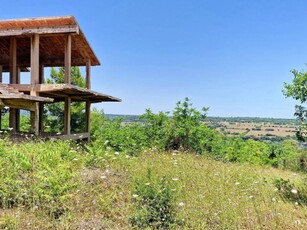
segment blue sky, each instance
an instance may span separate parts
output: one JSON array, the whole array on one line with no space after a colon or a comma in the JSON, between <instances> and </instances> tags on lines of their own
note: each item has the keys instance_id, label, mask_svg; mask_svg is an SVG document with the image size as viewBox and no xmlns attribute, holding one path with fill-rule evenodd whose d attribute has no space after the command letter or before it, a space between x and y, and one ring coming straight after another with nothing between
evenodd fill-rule
<instances>
[{"instance_id":1,"label":"blue sky","mask_svg":"<svg viewBox=\"0 0 307 230\"><path fill-rule=\"evenodd\" d=\"M302 70L307 62L307 0L259 0L255 1L239 0L184 0L90 0L84 1L64 0L22 0L2 2L0 19L71 15L75 16L87 38L102 64L102 66L92 68L92 86L94 90L122 98L122 103L103 103L94 105L107 113L128 114L141 114L149 107L155 112L172 110L176 102L189 96L196 108L210 107L209 116L248 116L293 118L295 101L284 98L282 92L283 82L290 82L293 77L289 70L294 68Z\"/></svg>"}]
</instances>

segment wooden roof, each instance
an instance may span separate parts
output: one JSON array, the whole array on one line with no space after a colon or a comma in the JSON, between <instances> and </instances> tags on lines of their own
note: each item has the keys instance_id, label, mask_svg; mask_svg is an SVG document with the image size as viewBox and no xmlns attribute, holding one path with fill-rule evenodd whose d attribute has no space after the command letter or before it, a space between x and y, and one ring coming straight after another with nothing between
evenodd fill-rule
<instances>
[{"instance_id":1,"label":"wooden roof","mask_svg":"<svg viewBox=\"0 0 307 230\"><path fill-rule=\"evenodd\" d=\"M38 84L34 86L27 84L10 84L10 86L24 93L29 93L32 89L39 93L40 96L54 99L54 102L64 101L66 97L70 97L72 101L81 101L88 100L92 103L105 102L120 102L121 99L105 94L100 93L84 88L68 84Z\"/></svg>"},{"instance_id":2,"label":"wooden roof","mask_svg":"<svg viewBox=\"0 0 307 230\"><path fill-rule=\"evenodd\" d=\"M105 94L96 92L88 89L79 87L78 86L63 84L57 84L51 85L45 84L41 84L39 89L40 95L45 97L49 97L53 98L55 102L62 101L66 98L64 97L70 97L72 101L81 101L88 100L92 103L107 102L119 102L122 100L121 99Z\"/></svg>"},{"instance_id":3,"label":"wooden roof","mask_svg":"<svg viewBox=\"0 0 307 230\"><path fill-rule=\"evenodd\" d=\"M55 101L51 98L38 96L32 96L25 94L14 88L6 84L0 84L0 108L3 108L4 106L8 106L13 108L34 110L33 105L34 102L40 102L49 103Z\"/></svg>"},{"instance_id":4,"label":"wooden roof","mask_svg":"<svg viewBox=\"0 0 307 230\"><path fill-rule=\"evenodd\" d=\"M17 65L21 67L30 67L30 57L31 51L30 46L31 36L34 34L40 34L40 64L42 64L46 67L57 66L64 66L64 60L65 40L68 34L72 34L72 42L71 65L74 66L85 66L87 61L90 60L92 66L100 65L100 63L94 52L90 46L85 36L82 32L77 22L73 16L67 16L63 17L33 18L24 19L6 20L0 20L0 65L2 65L4 71L9 71L10 40L11 37L16 37L17 47Z\"/></svg>"}]
</instances>

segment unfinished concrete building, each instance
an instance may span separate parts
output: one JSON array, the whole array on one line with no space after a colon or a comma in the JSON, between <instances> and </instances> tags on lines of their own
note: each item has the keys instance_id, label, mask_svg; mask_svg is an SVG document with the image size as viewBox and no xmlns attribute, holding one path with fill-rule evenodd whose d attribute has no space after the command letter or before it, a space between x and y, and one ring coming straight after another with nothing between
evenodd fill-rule
<instances>
[{"instance_id":1,"label":"unfinished concrete building","mask_svg":"<svg viewBox=\"0 0 307 230\"><path fill-rule=\"evenodd\" d=\"M20 110L30 110L31 128L30 132L38 136L54 136L64 139L76 139L83 138L88 139L90 135L90 112L91 104L95 103L108 101L118 102L120 99L100 93L91 90L91 66L98 66L100 63L85 37L74 17L70 16L63 17L34 18L28 19L4 20L0 20L0 108L9 107L9 126L13 134L17 134L20 130ZM62 133L54 134L44 132L43 108L46 103L55 103L58 102L64 102L64 129ZM75 101L80 101L85 102L85 123L84 132L76 134L71 132L71 103ZM65 67L65 78L63 84L46 84L44 76L44 68L49 67ZM86 88L82 88L71 84L71 66L84 66L86 70ZM27 84L21 83L20 75L24 72L30 72L30 82ZM3 73L8 73L10 81L4 84L2 79Z\"/></svg>"}]
</instances>

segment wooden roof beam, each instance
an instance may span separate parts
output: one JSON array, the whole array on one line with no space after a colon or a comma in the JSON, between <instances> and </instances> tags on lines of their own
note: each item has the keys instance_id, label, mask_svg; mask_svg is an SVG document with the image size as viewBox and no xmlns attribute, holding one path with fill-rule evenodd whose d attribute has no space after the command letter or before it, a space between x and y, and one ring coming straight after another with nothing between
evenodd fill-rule
<instances>
[{"instance_id":1,"label":"wooden roof beam","mask_svg":"<svg viewBox=\"0 0 307 230\"><path fill-rule=\"evenodd\" d=\"M45 34L55 34L74 33L79 34L79 26L77 25L65 25L63 26L44 26L29 28L24 28L4 29L0 29L0 37L15 36L24 36L36 34L44 35Z\"/></svg>"}]
</instances>

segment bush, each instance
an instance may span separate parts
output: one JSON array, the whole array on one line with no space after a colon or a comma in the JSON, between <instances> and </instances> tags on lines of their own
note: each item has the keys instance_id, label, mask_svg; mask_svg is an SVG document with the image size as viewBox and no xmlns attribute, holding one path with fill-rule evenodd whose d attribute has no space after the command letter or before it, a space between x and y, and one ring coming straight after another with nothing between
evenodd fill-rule
<instances>
[{"instance_id":1,"label":"bush","mask_svg":"<svg viewBox=\"0 0 307 230\"><path fill-rule=\"evenodd\" d=\"M208 108L203 108L202 113L193 108L192 109L192 104L188 98L185 98L184 103L177 102L176 106L174 110L172 120L170 134L166 145L166 149L174 149L178 150L180 147L184 150L189 150L200 153L201 151L201 137L200 135L204 129L200 128L204 125L201 122L205 119L207 114Z\"/></svg>"},{"instance_id":2,"label":"bush","mask_svg":"<svg viewBox=\"0 0 307 230\"><path fill-rule=\"evenodd\" d=\"M135 210L134 214L130 219L131 225L141 228L146 228L148 227L157 229L162 228L168 228L180 223L176 218L176 208L175 203L178 193L178 186L176 185L176 181L174 181L170 178L165 176L161 177L158 175L153 173L148 167L146 176L142 176L134 179L133 184L132 193L133 193L132 197Z\"/></svg>"},{"instance_id":3,"label":"bush","mask_svg":"<svg viewBox=\"0 0 307 230\"><path fill-rule=\"evenodd\" d=\"M277 188L280 195L283 199L287 201L294 202L295 204L306 205L307 205L307 184L305 184L301 186L296 186L288 180L285 180L281 178L280 179L276 179L274 182L275 187Z\"/></svg>"},{"instance_id":4,"label":"bush","mask_svg":"<svg viewBox=\"0 0 307 230\"><path fill-rule=\"evenodd\" d=\"M166 145L167 145L168 138L170 134L171 122L171 120L167 113L159 112L158 114L154 114L150 109L147 109L145 113L141 117L140 115L141 122L142 120L144 124L143 129L144 127L145 142L146 140L145 146L151 148L151 147L155 147L161 150L164 150Z\"/></svg>"},{"instance_id":5,"label":"bush","mask_svg":"<svg viewBox=\"0 0 307 230\"><path fill-rule=\"evenodd\" d=\"M47 208L50 212L48 213L52 218L56 219L65 212L66 208L63 203L69 196L70 192L74 190L78 184L76 177L76 173L69 169L73 167L78 167L82 158L70 144L70 142L52 141L46 143L40 142L35 143L29 142L22 145L14 145L5 140L0 140L0 208L10 208L21 205L26 207L33 208L34 206Z\"/></svg>"},{"instance_id":6,"label":"bush","mask_svg":"<svg viewBox=\"0 0 307 230\"><path fill-rule=\"evenodd\" d=\"M93 115L92 122L95 121L95 125L93 125L92 132L93 145L99 145L105 149L111 148L115 151L121 152L122 151L128 154L133 155L138 155L143 148L147 146L144 133L145 129L141 123L126 123L121 120L123 119L109 119L105 117L103 113L100 113L94 110Z\"/></svg>"},{"instance_id":7,"label":"bush","mask_svg":"<svg viewBox=\"0 0 307 230\"><path fill-rule=\"evenodd\" d=\"M263 142L247 139L242 135L234 137L228 137L209 127L203 122L206 117L208 108L203 108L201 112L192 107L192 104L187 97L183 102L178 102L172 113L166 113L160 112L156 115L149 109L141 116L139 122L124 122L120 119L107 119L102 112L94 110L92 114L92 134L93 144L105 150L109 148L119 152L121 151L133 155L139 155L145 148L156 148L159 150L179 150L191 152L198 154L206 154L212 157L232 162L247 162L260 165L269 165L297 170L306 171L306 150L300 150L295 140L287 140L279 144L273 144L269 142ZM260 126L255 129L261 129ZM269 139L268 137L261 137Z\"/></svg>"}]
</instances>

